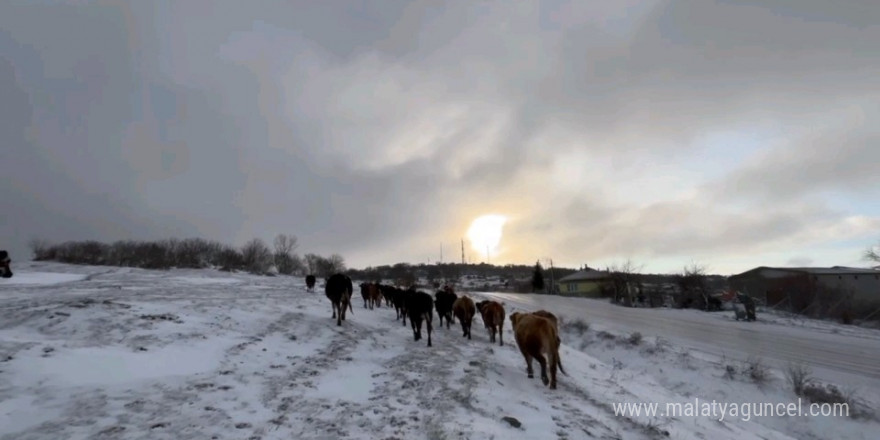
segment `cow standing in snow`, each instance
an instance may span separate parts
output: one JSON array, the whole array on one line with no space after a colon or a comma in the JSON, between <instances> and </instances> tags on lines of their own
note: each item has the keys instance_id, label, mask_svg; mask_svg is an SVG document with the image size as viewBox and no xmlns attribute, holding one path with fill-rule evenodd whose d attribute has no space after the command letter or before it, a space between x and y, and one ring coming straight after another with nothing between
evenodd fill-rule
<instances>
[{"instance_id":1,"label":"cow standing in snow","mask_svg":"<svg viewBox=\"0 0 880 440\"><path fill-rule=\"evenodd\" d=\"M471 327L473 319L476 313L476 308L472 299L465 295L456 299L453 305L453 312L455 316L461 324L463 332L463 337L471 338Z\"/></svg>"},{"instance_id":2,"label":"cow standing in snow","mask_svg":"<svg viewBox=\"0 0 880 440\"><path fill-rule=\"evenodd\" d=\"M443 321L445 318L447 330L449 328L453 319L453 305L457 298L457 296L451 287L445 286L443 290L437 291L435 295L435 306L439 317L440 327L443 327Z\"/></svg>"},{"instance_id":3,"label":"cow standing in snow","mask_svg":"<svg viewBox=\"0 0 880 440\"><path fill-rule=\"evenodd\" d=\"M407 292L406 300L406 311L409 317L415 340L417 341L421 339L421 331L422 321L425 320L428 339L427 344L428 348L432 346L431 336L432 330L432 323L434 308L433 299L430 294L416 290L411 287Z\"/></svg>"},{"instance_id":4,"label":"cow standing in snow","mask_svg":"<svg viewBox=\"0 0 880 440\"><path fill-rule=\"evenodd\" d=\"M346 308L350 309L352 313L351 298L353 291L353 285L351 279L347 276L343 274L335 274L326 280L325 289L325 293L332 303L333 311L333 318L337 319L337 325L341 327L341 323L345 318Z\"/></svg>"},{"instance_id":5,"label":"cow standing in snow","mask_svg":"<svg viewBox=\"0 0 880 440\"><path fill-rule=\"evenodd\" d=\"M486 300L476 303L476 307L479 311L485 326L490 333L490 342L495 342L496 338L496 331L498 337L499 345L503 346L502 332L504 327L505 311L502 304L496 301Z\"/></svg>"},{"instance_id":6,"label":"cow standing in snow","mask_svg":"<svg viewBox=\"0 0 880 440\"><path fill-rule=\"evenodd\" d=\"M557 368L565 374L559 354L560 339L558 335L557 324L553 319L536 314L515 312L510 317L516 342L526 362L528 378L534 378L534 373L532 363L533 359L538 361L541 371L541 381L551 389L557 389ZM554 318L551 313L545 312Z\"/></svg>"},{"instance_id":7,"label":"cow standing in snow","mask_svg":"<svg viewBox=\"0 0 880 440\"><path fill-rule=\"evenodd\" d=\"M10 267L11 260L6 250L0 250L0 277L5 278L11 278L13 274Z\"/></svg>"}]
</instances>

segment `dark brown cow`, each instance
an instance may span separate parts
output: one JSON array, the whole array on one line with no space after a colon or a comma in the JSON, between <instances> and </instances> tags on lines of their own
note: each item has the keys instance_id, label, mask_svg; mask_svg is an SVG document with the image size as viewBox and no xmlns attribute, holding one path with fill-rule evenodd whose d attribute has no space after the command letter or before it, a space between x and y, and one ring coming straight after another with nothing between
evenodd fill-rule
<instances>
[{"instance_id":1,"label":"dark brown cow","mask_svg":"<svg viewBox=\"0 0 880 440\"><path fill-rule=\"evenodd\" d=\"M364 282L359 285L364 303L364 309L368 308L368 302L369 304L369 308L372 308L372 303L370 303L369 283Z\"/></svg>"},{"instance_id":2,"label":"dark brown cow","mask_svg":"<svg viewBox=\"0 0 880 440\"><path fill-rule=\"evenodd\" d=\"M0 250L0 277L5 278L10 278L14 275L10 267L11 259L7 251L5 250Z\"/></svg>"},{"instance_id":3,"label":"dark brown cow","mask_svg":"<svg viewBox=\"0 0 880 440\"><path fill-rule=\"evenodd\" d=\"M440 290L435 293L435 305L439 318L440 326L443 327L443 320L446 319L447 330L450 326L453 318L453 305L457 298L457 296L454 292L451 287L447 286L442 290Z\"/></svg>"},{"instance_id":4,"label":"dark brown cow","mask_svg":"<svg viewBox=\"0 0 880 440\"><path fill-rule=\"evenodd\" d=\"M314 291L314 287L316 282L316 278L314 275L310 274L306 276L306 279L307 291Z\"/></svg>"},{"instance_id":5,"label":"dark brown cow","mask_svg":"<svg viewBox=\"0 0 880 440\"><path fill-rule=\"evenodd\" d=\"M505 314L502 304L496 301L486 300L476 303L476 308L480 311L485 327L490 331L490 342L495 342L497 330L499 345L503 347L503 340L502 336Z\"/></svg>"},{"instance_id":6,"label":"dark brown cow","mask_svg":"<svg viewBox=\"0 0 880 440\"><path fill-rule=\"evenodd\" d=\"M368 287L369 295L370 308L378 307L381 308L383 297L382 291L380 289L378 283L370 283Z\"/></svg>"},{"instance_id":7,"label":"dark brown cow","mask_svg":"<svg viewBox=\"0 0 880 440\"><path fill-rule=\"evenodd\" d=\"M471 338L471 327L474 315L476 314L476 308L472 299L466 296L458 297L453 304L453 313L461 324L463 332L463 337Z\"/></svg>"},{"instance_id":8,"label":"dark brown cow","mask_svg":"<svg viewBox=\"0 0 880 440\"><path fill-rule=\"evenodd\" d=\"M346 308L350 309L353 315L353 310L351 304L351 298L353 290L352 280L344 274L335 274L326 280L325 289L325 294L331 301L333 309L333 318L337 319L337 325L341 327L341 321L345 320Z\"/></svg>"},{"instance_id":9,"label":"dark brown cow","mask_svg":"<svg viewBox=\"0 0 880 440\"><path fill-rule=\"evenodd\" d=\"M549 319L530 313L516 313L510 315L515 338L517 345L525 359L527 366L527 374L529 378L534 378L532 360L537 359L541 368L541 379L545 386L549 385L550 389L556 389L557 385L556 377L557 367L562 373L567 375L563 368L559 352L559 339L556 325ZM548 376L548 365L549 367L549 379Z\"/></svg>"}]
</instances>

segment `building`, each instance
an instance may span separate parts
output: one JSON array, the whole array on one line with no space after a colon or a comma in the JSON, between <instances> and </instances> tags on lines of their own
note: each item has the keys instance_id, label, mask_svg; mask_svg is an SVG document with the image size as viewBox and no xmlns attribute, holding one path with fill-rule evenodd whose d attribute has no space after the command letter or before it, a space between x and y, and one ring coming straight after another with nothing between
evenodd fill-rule
<instances>
[{"instance_id":1,"label":"building","mask_svg":"<svg viewBox=\"0 0 880 440\"><path fill-rule=\"evenodd\" d=\"M597 297L601 296L604 285L611 283L611 274L606 271L600 271L587 267L585 269L559 279L556 283L559 294L570 296Z\"/></svg>"},{"instance_id":2,"label":"building","mask_svg":"<svg viewBox=\"0 0 880 440\"><path fill-rule=\"evenodd\" d=\"M828 268L818 267L769 267L761 266L728 278L731 288L747 294L772 307L784 308L796 312L809 311L814 314L834 313L834 310L845 309L860 305L880 304L880 271L873 269L836 266Z\"/></svg>"}]
</instances>

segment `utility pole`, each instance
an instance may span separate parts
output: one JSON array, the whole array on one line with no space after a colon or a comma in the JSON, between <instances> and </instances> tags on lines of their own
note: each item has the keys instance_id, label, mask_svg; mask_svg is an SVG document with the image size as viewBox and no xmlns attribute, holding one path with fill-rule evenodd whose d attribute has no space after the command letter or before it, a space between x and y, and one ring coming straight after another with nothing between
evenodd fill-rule
<instances>
[{"instance_id":1,"label":"utility pole","mask_svg":"<svg viewBox=\"0 0 880 440\"><path fill-rule=\"evenodd\" d=\"M463 265L466 264L464 246L463 239L461 239L461 253L462 263Z\"/></svg>"},{"instance_id":2,"label":"utility pole","mask_svg":"<svg viewBox=\"0 0 880 440\"><path fill-rule=\"evenodd\" d=\"M486 250L487 264L490 264L490 254L489 245L487 245L486 248Z\"/></svg>"},{"instance_id":3,"label":"utility pole","mask_svg":"<svg viewBox=\"0 0 880 440\"><path fill-rule=\"evenodd\" d=\"M439 261L441 265L443 262L443 246L441 241L440 248L440 259Z\"/></svg>"}]
</instances>

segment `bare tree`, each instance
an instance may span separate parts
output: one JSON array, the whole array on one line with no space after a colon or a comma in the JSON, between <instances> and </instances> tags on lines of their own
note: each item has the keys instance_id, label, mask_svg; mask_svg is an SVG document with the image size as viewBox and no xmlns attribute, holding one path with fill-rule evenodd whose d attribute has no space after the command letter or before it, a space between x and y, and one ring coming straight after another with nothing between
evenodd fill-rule
<instances>
[{"instance_id":1,"label":"bare tree","mask_svg":"<svg viewBox=\"0 0 880 440\"><path fill-rule=\"evenodd\" d=\"M272 262L272 254L265 242L258 238L254 238L244 245L241 252L245 269L252 273L259 274L263 274L267 272Z\"/></svg>"},{"instance_id":2,"label":"bare tree","mask_svg":"<svg viewBox=\"0 0 880 440\"><path fill-rule=\"evenodd\" d=\"M880 263L880 241L879 243L867 249L864 254L864 259L875 262Z\"/></svg>"},{"instance_id":3,"label":"bare tree","mask_svg":"<svg viewBox=\"0 0 880 440\"><path fill-rule=\"evenodd\" d=\"M278 234L275 238L273 243L274 247L274 263L279 273L287 275L293 274L303 264L293 252L297 246L297 238L293 235Z\"/></svg>"},{"instance_id":4,"label":"bare tree","mask_svg":"<svg viewBox=\"0 0 880 440\"><path fill-rule=\"evenodd\" d=\"M32 252L32 259L35 261L46 260L50 260L54 258L53 252L49 252L52 248L51 244L46 240L41 239L37 238L33 238L29 240L28 244Z\"/></svg>"},{"instance_id":5,"label":"bare tree","mask_svg":"<svg viewBox=\"0 0 880 440\"><path fill-rule=\"evenodd\" d=\"M329 274L344 272L346 270L346 266L344 260L342 256L338 254L332 254L327 260L327 267Z\"/></svg>"},{"instance_id":6,"label":"bare tree","mask_svg":"<svg viewBox=\"0 0 880 440\"><path fill-rule=\"evenodd\" d=\"M328 259L319 255L309 253L304 255L305 263L309 273L321 277L326 278L332 275L332 274L344 272L346 268L343 257L337 254L333 254Z\"/></svg>"},{"instance_id":7,"label":"bare tree","mask_svg":"<svg viewBox=\"0 0 880 440\"><path fill-rule=\"evenodd\" d=\"M298 241L296 235L278 234L275 238L273 242L274 248L276 254L291 254L295 251L298 246Z\"/></svg>"},{"instance_id":8,"label":"bare tree","mask_svg":"<svg viewBox=\"0 0 880 440\"><path fill-rule=\"evenodd\" d=\"M612 265L609 268L613 298L615 302L620 303L628 307L632 307L635 303L634 298L634 294L638 288L638 274L642 269L644 265L636 265L630 258L622 263Z\"/></svg>"},{"instance_id":9,"label":"bare tree","mask_svg":"<svg viewBox=\"0 0 880 440\"><path fill-rule=\"evenodd\" d=\"M677 279L682 296L680 306L684 308L688 308L696 301L701 309L707 310L709 306L709 288L707 280L707 267L696 263L684 267L682 272L677 277Z\"/></svg>"}]
</instances>

